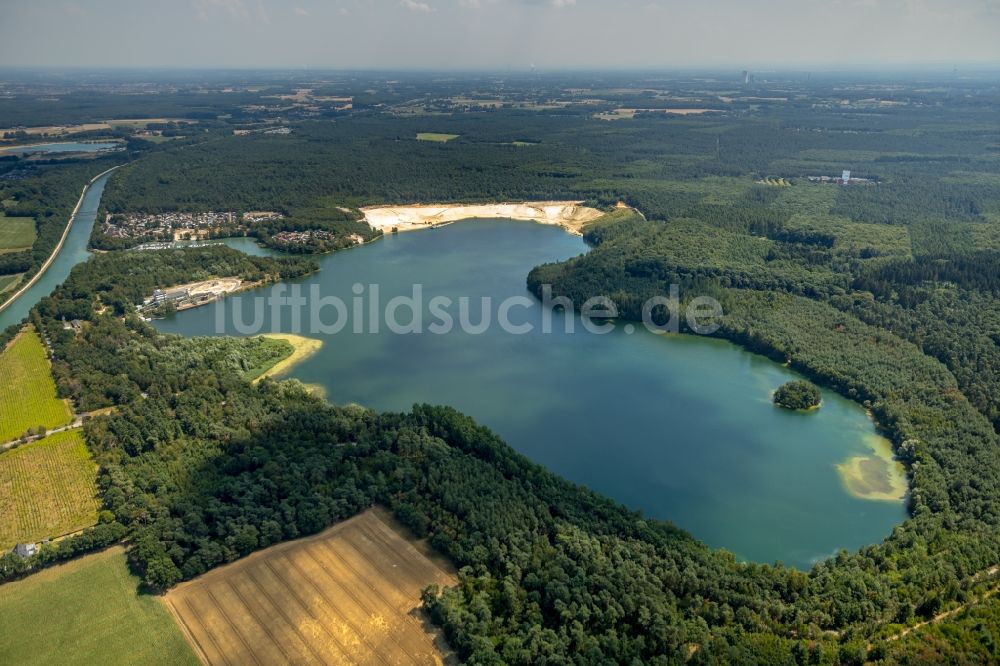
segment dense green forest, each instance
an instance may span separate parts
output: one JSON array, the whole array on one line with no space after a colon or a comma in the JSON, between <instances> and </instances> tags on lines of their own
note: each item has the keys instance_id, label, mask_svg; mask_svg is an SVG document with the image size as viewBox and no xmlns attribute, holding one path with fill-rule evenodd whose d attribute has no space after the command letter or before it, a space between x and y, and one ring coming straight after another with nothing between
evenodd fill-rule
<instances>
[{"instance_id":1,"label":"dense green forest","mask_svg":"<svg viewBox=\"0 0 1000 666\"><path fill-rule=\"evenodd\" d=\"M85 436L101 466L99 485L109 522L128 532L132 564L152 588L163 589L273 543L314 532L380 502L461 568L457 588L426 591L424 602L461 657L470 663L906 663L996 660L996 602L972 603L994 586L1000 555L1000 348L996 266L1000 243L1000 156L993 93L950 103L939 93L898 93L901 105L841 110L841 99L860 104L871 91L836 89L836 109L808 95L783 103L740 104L715 117L653 117L606 123L571 107L544 114L520 109L415 117L376 112L294 122L291 134L234 136L213 130L197 140L144 152L110 181L103 204L110 212L281 210L293 225L355 223L338 208L377 203L575 198L606 207L623 200L638 210L614 213L586 232L591 252L560 264L537 267L526 279L537 293L545 283L579 303L596 294L612 297L624 319L640 320L642 303L677 283L684 298L712 295L724 306L718 335L784 363L871 409L910 475L909 518L879 544L838 554L807 571L737 561L664 522L650 520L534 465L474 421L446 407L419 405L403 415L327 405L295 382L249 384L247 378L282 351L264 340L185 339L157 334L131 308L156 287L214 275L257 280L296 277L316 267L309 259L260 259L220 247L149 253L109 252L76 267L68 280L33 311L32 319L52 340L57 387L83 410L115 404L116 412L89 420ZM970 608L893 641L901 629L967 604ZM808 176L836 176L847 167L866 180L844 185L811 181ZM381 105L407 97L409 81L395 89L373 88ZM415 141L421 130L460 134L447 144ZM63 317L85 321L80 333L63 330ZM790 187L769 186L768 177L785 177Z\"/></svg>"},{"instance_id":2,"label":"dense green forest","mask_svg":"<svg viewBox=\"0 0 1000 666\"><path fill-rule=\"evenodd\" d=\"M790 189L752 189L723 203L683 205L659 221L627 216L591 230L586 236L595 248L583 257L534 270L528 283L538 294L543 283L579 303L598 293L612 296L624 318L639 320L641 303L677 283L688 298L706 293L721 301L725 313L718 334L799 369L807 375L870 407L881 425L892 435L895 452L910 470L912 518L880 545L816 567L835 577L847 571L873 573L862 586L873 605L850 621L871 624L913 621L968 599L975 572L992 571L1000 549L996 510L999 492L997 436L988 419L997 425L997 345L995 233L998 216L998 160L988 156L989 142L982 142L976 173L970 165L933 176L916 156L908 162L872 160L880 183L833 187L796 181ZM921 653L919 632L886 652L876 644L869 656L905 661L910 652L943 662L961 652L936 633L938 646ZM834 596L860 588L843 578L829 589ZM901 227L907 243L902 244L894 227ZM890 610L903 597L911 601Z\"/></svg>"},{"instance_id":3,"label":"dense green forest","mask_svg":"<svg viewBox=\"0 0 1000 666\"><path fill-rule=\"evenodd\" d=\"M871 134L837 134L776 129L771 120L638 120L627 123L596 122L587 116L558 116L512 112L508 114L473 113L447 117L391 118L364 115L347 121L298 123L290 135L217 136L196 145L160 150L118 174L109 186L105 202L111 212L127 211L260 209L311 207L325 203L358 204L536 199L573 197L609 203L624 199L657 220L681 216L697 207L698 217L727 218L732 211L723 207L734 197L748 196L748 175L781 173L793 177L837 173L846 162L876 168L888 187L857 187L837 196L844 199L825 211L857 221L883 221L879 210L913 206L925 217L938 212L913 201L914 193L932 187L916 177L940 168L939 162L876 163L871 152L946 154L955 151L971 156L963 170L993 156L976 133L954 135L947 145L935 146L922 136L882 132ZM990 183L969 183L939 212L972 221L995 200L995 190ZM771 218L789 212L742 206L738 223L756 230ZM445 143L416 141L415 135L423 130L460 134L458 139ZM819 114L810 120L824 125L835 120ZM747 204L766 204L760 195L752 195ZM857 206L868 212L860 217L849 212ZM512 145L528 137L534 145ZM765 195L781 195L762 186ZM937 199L940 192L923 195Z\"/></svg>"},{"instance_id":4,"label":"dense green forest","mask_svg":"<svg viewBox=\"0 0 1000 666\"><path fill-rule=\"evenodd\" d=\"M252 257L224 246L211 246L194 249L97 255L86 264L88 271L76 270L63 288L37 305L33 314L45 321L81 320L94 322L80 333L80 340L71 332L60 329L50 332L54 339L84 343L61 347L53 362L53 372L61 394L74 400L81 412L133 401L149 388L155 374L168 387L177 379L156 362L172 359L182 373L189 364L225 365L242 373L266 364L266 358L275 354L275 341L258 339L254 347L243 341L239 357L229 357L230 346L219 340L192 341L172 339L169 344L161 344L138 355L119 353L116 341L122 323L112 316L136 317L135 306L153 293L154 289L217 277L236 277L251 283L294 278L317 269L315 262L305 258L276 260L264 257ZM98 311L108 312L108 317L97 316Z\"/></svg>"}]
</instances>

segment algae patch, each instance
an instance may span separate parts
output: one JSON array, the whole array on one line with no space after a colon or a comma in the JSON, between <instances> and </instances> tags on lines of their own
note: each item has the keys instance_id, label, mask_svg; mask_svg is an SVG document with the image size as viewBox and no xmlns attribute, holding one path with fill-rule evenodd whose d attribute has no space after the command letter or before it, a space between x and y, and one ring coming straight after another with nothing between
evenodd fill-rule
<instances>
[{"instance_id":1,"label":"algae patch","mask_svg":"<svg viewBox=\"0 0 1000 666\"><path fill-rule=\"evenodd\" d=\"M862 499L878 501L903 501L908 489L905 469L901 463L894 459L890 442L880 435L868 434L864 440L871 450L871 454L854 456L836 466L846 490L853 496Z\"/></svg>"}]
</instances>

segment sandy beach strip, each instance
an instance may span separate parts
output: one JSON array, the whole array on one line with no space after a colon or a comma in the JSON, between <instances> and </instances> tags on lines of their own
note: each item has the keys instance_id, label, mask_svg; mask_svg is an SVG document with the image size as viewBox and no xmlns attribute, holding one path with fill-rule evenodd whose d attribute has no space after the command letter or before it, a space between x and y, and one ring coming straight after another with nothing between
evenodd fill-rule
<instances>
[{"instance_id":1,"label":"sandy beach strip","mask_svg":"<svg viewBox=\"0 0 1000 666\"><path fill-rule=\"evenodd\" d=\"M266 377L275 377L288 371L294 366L318 352L323 344L321 340L293 334L279 333L269 333L262 336L267 338L286 341L292 345L293 351L289 356L279 361L265 371L252 382L257 383Z\"/></svg>"}]
</instances>

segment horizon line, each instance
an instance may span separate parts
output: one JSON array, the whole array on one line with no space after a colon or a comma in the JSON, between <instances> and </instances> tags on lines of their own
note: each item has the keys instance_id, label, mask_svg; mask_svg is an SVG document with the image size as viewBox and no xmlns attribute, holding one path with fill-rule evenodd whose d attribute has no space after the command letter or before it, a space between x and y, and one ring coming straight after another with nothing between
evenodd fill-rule
<instances>
[{"instance_id":1,"label":"horizon line","mask_svg":"<svg viewBox=\"0 0 1000 666\"><path fill-rule=\"evenodd\" d=\"M541 67L534 65L518 65L488 67L404 66L266 65L77 65L0 65L0 72L44 71L142 72L147 71L172 72L318 72L427 73L431 74L446 73L529 73L538 74L561 73L640 73L663 72L712 72L733 71L827 73L886 70L890 71L974 67L978 71L1000 71L1000 60L966 61L936 61L896 61L849 63L835 61L808 63L798 63L793 66L785 63L743 62L703 64L626 66L617 67L581 66L563 66Z\"/></svg>"}]
</instances>

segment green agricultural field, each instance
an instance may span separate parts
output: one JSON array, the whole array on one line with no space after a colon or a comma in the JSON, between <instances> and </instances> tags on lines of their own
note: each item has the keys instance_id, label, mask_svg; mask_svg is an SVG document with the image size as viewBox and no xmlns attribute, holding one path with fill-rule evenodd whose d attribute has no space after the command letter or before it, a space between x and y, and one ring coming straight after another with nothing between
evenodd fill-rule
<instances>
[{"instance_id":1,"label":"green agricultural field","mask_svg":"<svg viewBox=\"0 0 1000 666\"><path fill-rule=\"evenodd\" d=\"M452 134L429 132L421 132L416 134L416 139L419 141L425 141L445 143L461 136L457 134Z\"/></svg>"},{"instance_id":2,"label":"green agricultural field","mask_svg":"<svg viewBox=\"0 0 1000 666\"><path fill-rule=\"evenodd\" d=\"M96 524L98 507L96 496L96 467L78 429L54 434L36 442L0 453L0 548L5 550L20 542L34 542L47 538L60 536Z\"/></svg>"},{"instance_id":3,"label":"green agricultural field","mask_svg":"<svg viewBox=\"0 0 1000 666\"><path fill-rule=\"evenodd\" d=\"M0 253L30 249L35 239L36 232L34 219L30 217L7 217L0 211Z\"/></svg>"},{"instance_id":4,"label":"green agricultural field","mask_svg":"<svg viewBox=\"0 0 1000 666\"><path fill-rule=\"evenodd\" d=\"M72 413L66 402L57 398L55 386L43 344L32 328L21 332L0 355L0 376L3 380L0 384L0 442L7 442L18 438L30 428L41 426L52 428L64 425L71 421Z\"/></svg>"},{"instance_id":5,"label":"green agricultural field","mask_svg":"<svg viewBox=\"0 0 1000 666\"><path fill-rule=\"evenodd\" d=\"M128 570L124 549L117 547L33 574L25 579L0 586L0 616L5 620L0 625L0 660L5 663L70 664L192 664L198 663L177 626L164 606L154 597L138 594L138 580Z\"/></svg>"}]
</instances>

